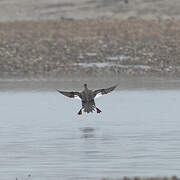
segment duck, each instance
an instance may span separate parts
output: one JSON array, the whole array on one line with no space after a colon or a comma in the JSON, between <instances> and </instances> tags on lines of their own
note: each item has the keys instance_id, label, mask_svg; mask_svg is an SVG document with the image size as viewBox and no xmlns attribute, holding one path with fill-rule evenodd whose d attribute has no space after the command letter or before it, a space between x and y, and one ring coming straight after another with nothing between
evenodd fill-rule
<instances>
[{"instance_id":1,"label":"duck","mask_svg":"<svg viewBox=\"0 0 180 180\"><path fill-rule=\"evenodd\" d=\"M117 86L118 85L115 85L111 87L102 89L92 90L88 89L88 88L87 84L84 84L84 90L81 92L73 91L67 92L69 91L63 91L56 89L61 94L70 98L80 99L82 103L82 107L81 108L77 114L80 115L82 115L82 111L88 113L92 112L91 113L96 110L97 113L101 113L102 111L98 108L97 107L95 103L95 98L109 93L114 90Z\"/></svg>"}]
</instances>

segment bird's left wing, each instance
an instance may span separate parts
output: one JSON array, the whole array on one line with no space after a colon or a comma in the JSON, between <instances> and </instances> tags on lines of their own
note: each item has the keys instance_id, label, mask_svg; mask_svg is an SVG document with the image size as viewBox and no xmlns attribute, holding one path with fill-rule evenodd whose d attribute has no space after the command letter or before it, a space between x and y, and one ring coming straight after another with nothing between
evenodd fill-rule
<instances>
[{"instance_id":1,"label":"bird's left wing","mask_svg":"<svg viewBox=\"0 0 180 180\"><path fill-rule=\"evenodd\" d=\"M81 94L79 92L75 92L71 91L73 92L61 91L57 89L56 88L57 91L65 96L72 98L81 99Z\"/></svg>"},{"instance_id":2,"label":"bird's left wing","mask_svg":"<svg viewBox=\"0 0 180 180\"><path fill-rule=\"evenodd\" d=\"M117 86L117 85L104 89L99 89L94 91L94 97L98 97L103 95L106 94L107 94L114 90Z\"/></svg>"}]
</instances>

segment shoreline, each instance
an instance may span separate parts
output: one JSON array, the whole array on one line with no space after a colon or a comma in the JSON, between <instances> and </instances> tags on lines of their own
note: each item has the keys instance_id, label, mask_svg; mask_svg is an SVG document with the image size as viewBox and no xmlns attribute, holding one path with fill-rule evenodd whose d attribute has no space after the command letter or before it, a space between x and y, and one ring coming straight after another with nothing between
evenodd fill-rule
<instances>
[{"instance_id":1,"label":"shoreline","mask_svg":"<svg viewBox=\"0 0 180 180\"><path fill-rule=\"evenodd\" d=\"M116 89L116 91L128 91L135 90L142 91L146 90L147 91L151 91L156 90L154 91L162 90L160 91L167 90L179 90L180 88L180 79L178 78L155 77L142 77L123 76L121 77L102 77L98 78L90 77L82 77L80 78L74 77L54 79L56 78L38 78L40 79L34 78L20 78L16 79L14 78L4 79L0 79L0 86L1 92L7 92L32 91L48 91L52 92L52 91L56 92L56 89L68 90L82 90L84 82L85 83L87 83L89 87L93 89L104 88L112 86L116 84L119 86Z\"/></svg>"},{"instance_id":2,"label":"shoreline","mask_svg":"<svg viewBox=\"0 0 180 180\"><path fill-rule=\"evenodd\" d=\"M180 20L171 19L165 20L148 20L136 18L123 20L107 18L102 18L98 19L70 20L65 19L59 20L26 21L6 22L0 23L0 78L13 77L50 77L55 78L62 77L95 76L95 77L128 75L133 76L155 76L159 77L163 76L176 78L180 77Z\"/></svg>"}]
</instances>

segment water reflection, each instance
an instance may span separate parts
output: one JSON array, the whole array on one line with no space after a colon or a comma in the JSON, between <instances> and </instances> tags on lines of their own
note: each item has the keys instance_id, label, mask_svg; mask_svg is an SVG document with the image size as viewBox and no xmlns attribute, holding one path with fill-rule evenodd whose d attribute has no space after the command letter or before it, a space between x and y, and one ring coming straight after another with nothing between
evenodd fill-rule
<instances>
[{"instance_id":1,"label":"water reflection","mask_svg":"<svg viewBox=\"0 0 180 180\"><path fill-rule=\"evenodd\" d=\"M31 180L32 178L31 179L31 174L27 174L29 175L19 178L21 177L16 177L16 180Z\"/></svg>"},{"instance_id":2,"label":"water reflection","mask_svg":"<svg viewBox=\"0 0 180 180\"><path fill-rule=\"evenodd\" d=\"M86 138L84 139L90 138L94 138L95 136L95 128L89 127L83 127L85 128L80 128L81 134L82 132L81 138Z\"/></svg>"}]
</instances>

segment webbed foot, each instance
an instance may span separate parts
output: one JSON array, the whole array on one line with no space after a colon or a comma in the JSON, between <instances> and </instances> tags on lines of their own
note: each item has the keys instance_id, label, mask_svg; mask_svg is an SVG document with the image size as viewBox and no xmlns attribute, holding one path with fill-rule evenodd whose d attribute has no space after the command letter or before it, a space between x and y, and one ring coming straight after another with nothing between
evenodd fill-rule
<instances>
[{"instance_id":1,"label":"webbed foot","mask_svg":"<svg viewBox=\"0 0 180 180\"><path fill-rule=\"evenodd\" d=\"M78 115L82 115L82 109L80 109L80 112L79 110Z\"/></svg>"},{"instance_id":2,"label":"webbed foot","mask_svg":"<svg viewBox=\"0 0 180 180\"><path fill-rule=\"evenodd\" d=\"M101 113L102 111L100 109L96 108L97 113Z\"/></svg>"}]
</instances>

